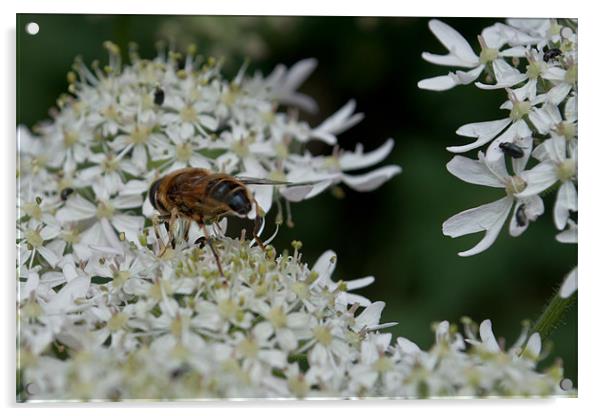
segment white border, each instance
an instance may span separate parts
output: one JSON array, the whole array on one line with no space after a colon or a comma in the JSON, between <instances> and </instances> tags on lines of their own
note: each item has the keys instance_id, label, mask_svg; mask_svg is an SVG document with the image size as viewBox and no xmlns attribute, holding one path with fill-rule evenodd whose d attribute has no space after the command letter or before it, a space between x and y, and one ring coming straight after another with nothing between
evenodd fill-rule
<instances>
[{"instance_id":1,"label":"white border","mask_svg":"<svg viewBox=\"0 0 602 416\"><path fill-rule=\"evenodd\" d=\"M196 414L200 411L226 411L244 415L285 413L292 415L339 408L347 415L363 414L372 411L387 413L403 411L468 415L472 414L507 415L517 411L542 412L553 414L579 413L599 402L601 396L600 337L596 318L600 315L600 301L594 297L602 294L600 269L594 259L601 254L597 243L602 235L600 193L600 161L593 159L602 153L602 133L595 130L595 124L601 117L601 100L600 81L594 78L601 75L602 38L600 14L595 12L593 6L563 1L529 2L522 0L507 0L495 2L443 1L396 2L392 0L372 0L365 2L306 0L295 2L259 0L215 1L192 0L144 1L123 0L79 1L55 0L20 0L17 5L3 0L0 12L3 38L0 71L1 89L5 93L0 102L0 124L3 128L2 146L2 189L7 192L2 207L3 246L0 250L3 268L0 304L4 322L0 347L2 355L1 404L9 408L7 414L24 412L28 414L42 412L47 415L81 414L85 407L86 414L94 415L106 412L131 414L132 410L143 406L149 415L164 414L167 407L177 407L177 415ZM460 400L344 402L206 402L195 404L152 403L146 404L69 405L66 410L56 405L23 407L14 403L15 331L14 310L15 301L13 264L14 260L14 218L15 118L15 25L17 13L62 13L205 14L355 15L444 16L505 16L535 17L559 15L579 18L580 89L579 93L580 135L583 139L580 158L580 232L579 269L581 277L579 295L579 400Z\"/></svg>"}]
</instances>

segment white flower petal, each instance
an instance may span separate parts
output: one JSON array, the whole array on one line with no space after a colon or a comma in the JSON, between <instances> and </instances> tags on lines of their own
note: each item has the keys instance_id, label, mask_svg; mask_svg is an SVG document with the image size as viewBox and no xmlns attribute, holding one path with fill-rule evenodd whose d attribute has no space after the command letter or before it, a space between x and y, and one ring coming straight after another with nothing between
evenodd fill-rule
<instances>
[{"instance_id":1,"label":"white flower petal","mask_svg":"<svg viewBox=\"0 0 602 416\"><path fill-rule=\"evenodd\" d=\"M500 352L501 350L493 333L491 320L487 319L481 323L479 330L480 337L483 343L483 345L488 351L493 352Z\"/></svg>"},{"instance_id":2,"label":"white flower petal","mask_svg":"<svg viewBox=\"0 0 602 416\"><path fill-rule=\"evenodd\" d=\"M74 300L80 298L84 298L88 290L90 283L90 277L77 277L65 285L57 294L45 307L45 311L49 314L53 314L63 312L68 312L74 306Z\"/></svg>"},{"instance_id":3,"label":"white flower petal","mask_svg":"<svg viewBox=\"0 0 602 416\"><path fill-rule=\"evenodd\" d=\"M576 244L578 241L578 228L576 224L570 219L568 220L569 228L561 232L556 235L556 240L562 243Z\"/></svg>"},{"instance_id":4,"label":"white flower petal","mask_svg":"<svg viewBox=\"0 0 602 416\"><path fill-rule=\"evenodd\" d=\"M468 256L480 253L492 245L500 231L512 207L513 201L512 197L505 197L497 201L467 210L455 215L443 223L443 234L453 238L464 235L482 231L486 231L485 235L481 241L470 250L458 253L461 256Z\"/></svg>"},{"instance_id":5,"label":"white flower petal","mask_svg":"<svg viewBox=\"0 0 602 416\"><path fill-rule=\"evenodd\" d=\"M391 151L394 145L394 139L389 139L382 145L371 152L365 153L363 151L363 147L361 144L357 145L354 152L345 152L340 156L338 160L341 170L346 170L359 169L374 165L385 159Z\"/></svg>"},{"instance_id":6,"label":"white flower petal","mask_svg":"<svg viewBox=\"0 0 602 416\"><path fill-rule=\"evenodd\" d=\"M96 207L89 201L78 195L74 195L69 199L64 207L58 210L56 216L57 220L61 222L78 221L91 218L96 215Z\"/></svg>"},{"instance_id":7,"label":"white flower petal","mask_svg":"<svg viewBox=\"0 0 602 416\"><path fill-rule=\"evenodd\" d=\"M447 150L451 152L458 153L465 152L477 148L490 141L509 125L511 121L510 117L505 119L483 122L472 123L461 126L455 133L461 136L471 137L475 137L478 139L472 143L466 145L447 147Z\"/></svg>"},{"instance_id":8,"label":"white flower petal","mask_svg":"<svg viewBox=\"0 0 602 416\"><path fill-rule=\"evenodd\" d=\"M541 338L539 333L533 333L530 337L526 344L525 349L522 355L525 355L531 359L534 359L540 356L542 345Z\"/></svg>"},{"instance_id":9,"label":"white flower petal","mask_svg":"<svg viewBox=\"0 0 602 416\"><path fill-rule=\"evenodd\" d=\"M328 250L322 254L313 266L312 271L318 273L318 278L314 284L320 283L326 285L333 284L331 277L333 272L336 267L337 257L334 251Z\"/></svg>"},{"instance_id":10,"label":"white flower petal","mask_svg":"<svg viewBox=\"0 0 602 416\"><path fill-rule=\"evenodd\" d=\"M569 273L566 277L559 291L560 298L569 298L577 289L577 267L575 267Z\"/></svg>"},{"instance_id":11,"label":"white flower petal","mask_svg":"<svg viewBox=\"0 0 602 416\"><path fill-rule=\"evenodd\" d=\"M556 168L553 163L546 162L542 162L531 169L523 172L521 176L527 182L527 187L520 193L516 194L517 197L522 198L538 194L551 186L557 181Z\"/></svg>"},{"instance_id":12,"label":"white flower petal","mask_svg":"<svg viewBox=\"0 0 602 416\"><path fill-rule=\"evenodd\" d=\"M567 181L562 183L562 184L558 190L556 201L554 207L554 222L558 230L563 230L567 223L569 216L569 211L577 211L577 200L578 198L576 189L574 185L571 181Z\"/></svg>"},{"instance_id":13,"label":"white flower petal","mask_svg":"<svg viewBox=\"0 0 602 416\"><path fill-rule=\"evenodd\" d=\"M401 167L392 165L382 167L363 175L352 176L350 175L343 175L343 182L355 190L362 192L371 191L377 188L392 177L400 173L401 173Z\"/></svg>"},{"instance_id":14,"label":"white flower petal","mask_svg":"<svg viewBox=\"0 0 602 416\"><path fill-rule=\"evenodd\" d=\"M385 303L381 301L377 301L366 307L362 312L362 313L355 318L355 322L352 327L353 330L357 332L364 328L369 328L379 323L382 312L385 306Z\"/></svg>"},{"instance_id":15,"label":"white flower petal","mask_svg":"<svg viewBox=\"0 0 602 416\"><path fill-rule=\"evenodd\" d=\"M453 175L466 182L481 185L502 188L506 186L501 181L489 168L482 160L475 160L462 156L454 156L450 162L446 166L447 170Z\"/></svg>"},{"instance_id":16,"label":"white flower petal","mask_svg":"<svg viewBox=\"0 0 602 416\"><path fill-rule=\"evenodd\" d=\"M479 58L474 52L470 45L462 35L450 26L438 20L434 19L429 21L429 27L432 32L437 38L450 52L454 56L458 58L458 63L454 66L472 67L479 64Z\"/></svg>"},{"instance_id":17,"label":"white flower petal","mask_svg":"<svg viewBox=\"0 0 602 416\"><path fill-rule=\"evenodd\" d=\"M451 89L457 85L455 81L450 75L444 75L421 80L418 82L417 87L421 89L435 91L443 91Z\"/></svg>"}]
</instances>

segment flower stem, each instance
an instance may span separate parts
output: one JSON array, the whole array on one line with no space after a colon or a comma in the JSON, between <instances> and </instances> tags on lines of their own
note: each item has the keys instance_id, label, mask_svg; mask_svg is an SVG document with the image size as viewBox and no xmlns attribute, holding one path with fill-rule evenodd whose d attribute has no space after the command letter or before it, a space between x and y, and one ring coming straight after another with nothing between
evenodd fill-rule
<instances>
[{"instance_id":1,"label":"flower stem","mask_svg":"<svg viewBox=\"0 0 602 416\"><path fill-rule=\"evenodd\" d=\"M563 317L575 301L577 296L575 292L567 298L561 297L558 290L548 303L531 330L531 334L537 332L540 334L542 341L546 339L562 322Z\"/></svg>"}]
</instances>

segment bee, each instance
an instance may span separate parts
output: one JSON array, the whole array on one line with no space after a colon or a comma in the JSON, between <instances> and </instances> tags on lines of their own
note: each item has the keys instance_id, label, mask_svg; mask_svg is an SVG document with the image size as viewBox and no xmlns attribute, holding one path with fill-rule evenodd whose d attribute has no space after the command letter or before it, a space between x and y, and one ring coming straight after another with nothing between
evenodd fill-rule
<instances>
[{"instance_id":1,"label":"bee","mask_svg":"<svg viewBox=\"0 0 602 416\"><path fill-rule=\"evenodd\" d=\"M516 144L511 142L503 142L498 145L503 152L503 153L515 159L520 158L524 156L524 152L522 148Z\"/></svg>"},{"instance_id":2,"label":"bee","mask_svg":"<svg viewBox=\"0 0 602 416\"><path fill-rule=\"evenodd\" d=\"M204 223L213 223L228 215L234 215L245 219L255 206L257 213L253 235L259 246L264 247L256 233L259 227L260 209L252 193L246 185L293 185L292 183L265 179L232 176L224 173L214 173L209 170L200 168L184 168L172 172L154 181L149 190L149 199L151 204L160 214L159 219L164 222L169 220L169 229L172 245L175 244L172 233L174 221L179 218L186 220L186 231L192 221L196 222L204 232L206 237L202 242L208 244L215 256L219 271L223 275L221 265Z\"/></svg>"},{"instance_id":3,"label":"bee","mask_svg":"<svg viewBox=\"0 0 602 416\"><path fill-rule=\"evenodd\" d=\"M154 91L153 100L154 104L160 107L163 103L165 98L165 94L164 90L157 86Z\"/></svg>"},{"instance_id":4,"label":"bee","mask_svg":"<svg viewBox=\"0 0 602 416\"><path fill-rule=\"evenodd\" d=\"M557 58L562 55L562 51L561 50L557 48L553 48L546 51L543 56L543 59L546 63Z\"/></svg>"}]
</instances>

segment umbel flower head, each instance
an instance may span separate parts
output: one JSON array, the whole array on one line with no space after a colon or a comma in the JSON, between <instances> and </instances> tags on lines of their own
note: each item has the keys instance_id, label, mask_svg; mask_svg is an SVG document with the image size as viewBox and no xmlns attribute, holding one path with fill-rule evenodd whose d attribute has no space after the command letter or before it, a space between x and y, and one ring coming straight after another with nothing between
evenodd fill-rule
<instances>
[{"instance_id":1,"label":"umbel flower head","mask_svg":"<svg viewBox=\"0 0 602 416\"><path fill-rule=\"evenodd\" d=\"M425 352L402 337L393 344L391 334L380 332L392 324L379 322L385 304L351 292L373 282L371 276L345 282L332 279L337 256L329 250L311 267L301 259L301 244L294 241L292 255L278 253L266 239L264 250L245 238L227 238L227 221L208 225L213 247L199 245L200 228L194 223L186 239L179 222L171 230L177 237L171 245L165 228L148 219L154 214L146 194L152 181L171 170L190 165L232 174L291 181L314 181L315 185L301 189L265 187L254 189L254 196L264 213L273 206L312 197L339 181L362 192L374 189L401 170L396 166L385 166L365 174L351 175L346 171L370 167L382 161L392 149L391 139L372 152L334 150L332 156L312 155L303 146L312 139L336 146L338 134L361 120L352 101L315 128L298 119L294 112L281 111L279 106L313 107L313 100L295 91L316 64L313 60L302 61L288 70L280 66L269 76L246 76L244 67L231 82L221 77L219 60L200 61L192 49L185 55L163 50L155 60L142 60L132 48L129 65L123 65L117 45L106 43L111 58L106 68L94 63L90 69L77 60L69 77L71 95L60 98L54 120L36 127L36 137L20 129L18 222L19 400L115 400L128 399L270 397L419 397L449 395L559 395L560 365L542 373L534 368L539 352L536 335L507 353L498 348L483 355L479 342L494 344L490 330L481 330L481 338L469 335L476 347L468 348L454 327L441 323L435 347ZM219 253L223 274L219 269L212 247Z\"/></svg>"},{"instance_id":2,"label":"umbel flower head","mask_svg":"<svg viewBox=\"0 0 602 416\"><path fill-rule=\"evenodd\" d=\"M429 28L449 52L446 56L423 52L423 59L435 64L471 68L468 72L458 71L420 81L417 87L429 90L440 91L471 83L484 90L505 90L507 98L499 108L510 112L508 116L498 120L470 123L459 127L456 134L476 139L471 143L446 148L452 153L463 153L486 146L486 152L479 151L477 160L457 155L447 165L449 172L466 182L505 189L507 196L497 201L461 212L443 223L443 233L452 237L485 231L485 236L476 246L458 254L464 256L477 254L492 246L509 216L510 220L509 228L511 236L518 236L544 212L544 203L540 195L556 185L558 190L553 210L555 227L560 231L559 238L570 229L576 233L576 221L571 220L571 213L578 211L577 200L578 164L577 70L578 64L577 21L570 19L508 19L506 24L497 23L484 29L478 38L481 49L480 55L475 54L466 39L452 27L438 20L430 20ZM506 170L506 161L512 168L512 174ZM484 82L476 81L485 73Z\"/></svg>"},{"instance_id":3,"label":"umbel flower head","mask_svg":"<svg viewBox=\"0 0 602 416\"><path fill-rule=\"evenodd\" d=\"M270 245L265 252L247 241L223 237L217 245L222 255L225 276L220 276L213 256L207 248L176 248L160 259L155 258L153 244L141 249L122 241L120 255L108 248L96 250L95 257L84 266L66 263L63 274L48 272L41 276L37 270L29 270L21 292L20 366L23 384L36 394L23 396L30 400L61 399L94 400L289 397L409 397L497 395L503 396L563 394L559 386L563 371L559 363L542 373L534 370L542 347L537 333L526 340L526 331L516 345L505 353L496 342L489 320L481 324L479 336L467 321L466 339L445 321L438 325L435 345L425 352L405 337L392 342L391 334L380 332L391 325L379 321L385 305L348 292L371 284L373 277L336 282L332 278L337 255L326 251L312 268L302 261L299 242L294 242L293 255L278 255Z\"/></svg>"}]
</instances>

